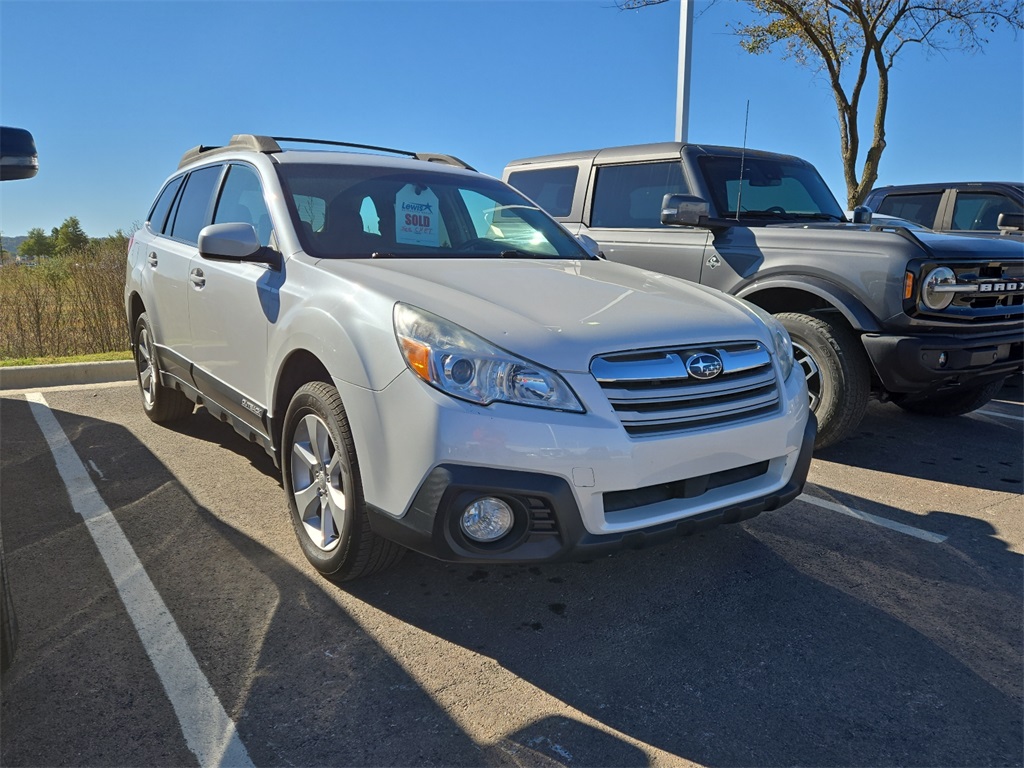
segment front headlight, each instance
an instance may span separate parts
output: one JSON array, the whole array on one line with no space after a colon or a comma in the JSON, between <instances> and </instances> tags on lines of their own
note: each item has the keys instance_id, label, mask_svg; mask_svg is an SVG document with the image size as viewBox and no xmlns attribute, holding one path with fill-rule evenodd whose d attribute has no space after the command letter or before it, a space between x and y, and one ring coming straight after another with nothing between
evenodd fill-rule
<instances>
[{"instance_id":1,"label":"front headlight","mask_svg":"<svg viewBox=\"0 0 1024 768\"><path fill-rule=\"evenodd\" d=\"M483 405L500 402L578 412L585 410L565 381L554 372L508 353L463 328L440 317L399 302L394 309L394 327L399 346L410 369L426 382L449 395Z\"/></svg>"},{"instance_id":2,"label":"front headlight","mask_svg":"<svg viewBox=\"0 0 1024 768\"><path fill-rule=\"evenodd\" d=\"M783 380L788 379L794 367L794 352L791 337L783 325L772 315L765 310L748 302L748 306L752 309L765 324L772 335L776 357L779 361L782 372Z\"/></svg>"},{"instance_id":3,"label":"front headlight","mask_svg":"<svg viewBox=\"0 0 1024 768\"><path fill-rule=\"evenodd\" d=\"M953 291L942 291L941 288L948 288L957 284L957 278L952 269L943 266L935 268L929 272L922 282L922 302L931 310L943 310L952 303L954 296Z\"/></svg>"}]
</instances>

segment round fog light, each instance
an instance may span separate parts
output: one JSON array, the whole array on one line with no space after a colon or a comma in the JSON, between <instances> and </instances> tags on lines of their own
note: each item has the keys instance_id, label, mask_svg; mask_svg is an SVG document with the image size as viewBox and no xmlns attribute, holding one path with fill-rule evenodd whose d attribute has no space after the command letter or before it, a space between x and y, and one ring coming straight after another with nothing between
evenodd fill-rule
<instances>
[{"instance_id":1,"label":"round fog light","mask_svg":"<svg viewBox=\"0 0 1024 768\"><path fill-rule=\"evenodd\" d=\"M511 507L502 500L492 497L485 497L477 500L468 506L463 513L460 522L461 529L469 538L477 542L488 543L496 541L509 533L513 527L514 517Z\"/></svg>"}]
</instances>

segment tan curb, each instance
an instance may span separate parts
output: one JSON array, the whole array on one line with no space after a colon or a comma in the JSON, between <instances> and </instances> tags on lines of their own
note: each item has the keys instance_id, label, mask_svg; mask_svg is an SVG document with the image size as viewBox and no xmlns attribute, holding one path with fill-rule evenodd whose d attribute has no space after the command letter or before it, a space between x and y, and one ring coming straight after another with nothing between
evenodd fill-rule
<instances>
[{"instance_id":1,"label":"tan curb","mask_svg":"<svg viewBox=\"0 0 1024 768\"><path fill-rule=\"evenodd\" d=\"M134 360L110 361L27 366L0 367L0 390L18 390L69 385L108 383L133 380L136 375Z\"/></svg>"}]
</instances>

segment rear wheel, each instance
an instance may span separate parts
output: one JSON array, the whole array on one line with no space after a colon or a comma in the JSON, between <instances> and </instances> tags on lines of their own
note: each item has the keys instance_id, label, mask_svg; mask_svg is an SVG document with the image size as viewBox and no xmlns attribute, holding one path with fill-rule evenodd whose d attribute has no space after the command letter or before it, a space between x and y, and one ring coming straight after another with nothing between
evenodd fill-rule
<instances>
[{"instance_id":1,"label":"rear wheel","mask_svg":"<svg viewBox=\"0 0 1024 768\"><path fill-rule=\"evenodd\" d=\"M983 407L998 393L1004 384L1003 379L978 386L964 388L953 391L920 398L901 398L893 400L898 406L909 412L940 417L953 417L963 415Z\"/></svg>"},{"instance_id":2,"label":"rear wheel","mask_svg":"<svg viewBox=\"0 0 1024 768\"><path fill-rule=\"evenodd\" d=\"M821 448L834 444L848 435L858 426L866 409L870 393L869 363L858 338L848 327L825 317L794 313L781 313L775 316L788 331L793 341L796 362L802 369L807 383L811 409L817 417L818 429L815 447Z\"/></svg>"},{"instance_id":3,"label":"rear wheel","mask_svg":"<svg viewBox=\"0 0 1024 768\"><path fill-rule=\"evenodd\" d=\"M4 559L2 537L0 537L0 670L8 669L13 660L17 644L18 630L14 609L13 599L10 590Z\"/></svg>"},{"instance_id":4,"label":"rear wheel","mask_svg":"<svg viewBox=\"0 0 1024 768\"><path fill-rule=\"evenodd\" d=\"M147 313L142 313L137 321L135 329L135 359L137 371L137 379L144 409L148 417L156 423L168 423L184 419L194 412L194 403L179 390L162 385L159 365L155 350L154 337Z\"/></svg>"},{"instance_id":5,"label":"rear wheel","mask_svg":"<svg viewBox=\"0 0 1024 768\"><path fill-rule=\"evenodd\" d=\"M323 381L305 384L298 390L288 407L284 421L281 464L294 528L301 547L309 562L322 574L333 581L341 582L371 574L396 563L404 553L404 548L375 534L371 530L363 496L356 454L346 414L337 390Z\"/></svg>"}]
</instances>

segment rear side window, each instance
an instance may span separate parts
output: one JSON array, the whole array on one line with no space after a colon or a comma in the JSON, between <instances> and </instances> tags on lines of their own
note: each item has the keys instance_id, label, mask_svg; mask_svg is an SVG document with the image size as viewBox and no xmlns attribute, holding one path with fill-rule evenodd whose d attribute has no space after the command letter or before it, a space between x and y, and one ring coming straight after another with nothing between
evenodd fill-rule
<instances>
[{"instance_id":1,"label":"rear side window","mask_svg":"<svg viewBox=\"0 0 1024 768\"><path fill-rule=\"evenodd\" d=\"M600 167L597 173L590 227L605 227L628 228L662 228L660 217L664 194L688 192L679 161Z\"/></svg>"},{"instance_id":2,"label":"rear side window","mask_svg":"<svg viewBox=\"0 0 1024 768\"><path fill-rule=\"evenodd\" d=\"M165 187L159 196L150 212L148 219L151 229L155 232L160 233L164 233L169 213L175 197L182 183L184 177L177 177L169 182Z\"/></svg>"},{"instance_id":3,"label":"rear side window","mask_svg":"<svg viewBox=\"0 0 1024 768\"><path fill-rule=\"evenodd\" d=\"M193 171L188 177L177 208L171 233L172 237L194 244L198 242L199 231L209 222L214 192L223 170L222 166L214 166Z\"/></svg>"},{"instance_id":4,"label":"rear side window","mask_svg":"<svg viewBox=\"0 0 1024 768\"><path fill-rule=\"evenodd\" d=\"M888 215L909 220L930 228L935 226L935 219L942 193L942 191L927 193L889 195L883 199L876 212L883 215Z\"/></svg>"},{"instance_id":5,"label":"rear side window","mask_svg":"<svg viewBox=\"0 0 1024 768\"><path fill-rule=\"evenodd\" d=\"M511 172L507 182L535 202L552 216L563 217L570 215L575 188L578 176L578 166L541 169Z\"/></svg>"},{"instance_id":6,"label":"rear side window","mask_svg":"<svg viewBox=\"0 0 1024 768\"><path fill-rule=\"evenodd\" d=\"M998 229L998 218L1001 213L1022 213L1022 206L1003 194L992 192L958 192L953 210L951 228L955 230L979 230L994 231Z\"/></svg>"}]
</instances>

